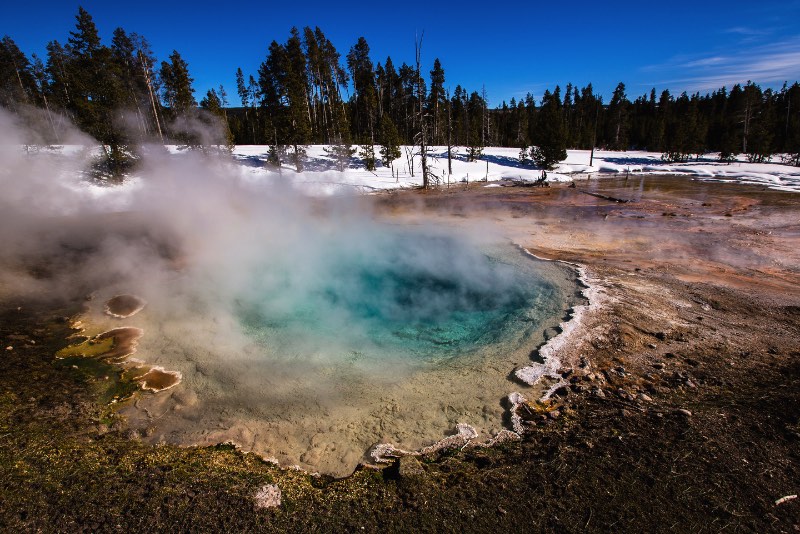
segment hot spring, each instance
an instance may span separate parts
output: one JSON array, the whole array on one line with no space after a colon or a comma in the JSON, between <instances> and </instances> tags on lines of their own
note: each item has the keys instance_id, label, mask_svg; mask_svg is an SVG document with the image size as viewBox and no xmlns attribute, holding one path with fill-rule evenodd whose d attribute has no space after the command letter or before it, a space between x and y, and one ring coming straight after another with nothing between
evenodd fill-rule
<instances>
[{"instance_id":1,"label":"hot spring","mask_svg":"<svg viewBox=\"0 0 800 534\"><path fill-rule=\"evenodd\" d=\"M260 266L253 275L252 292L237 302L238 314L246 333L266 351L289 359L313 357L333 362L347 360L364 365L400 365L411 369L443 363L452 358L464 358L507 337L511 333L528 329L542 318L536 314L551 312L554 287L549 281L538 276L530 260L517 258L520 252L497 248L480 251L453 237L392 229L384 231L384 238L369 251L330 249L325 252L326 262L321 275L304 287L295 287L286 275L291 266L271 264ZM469 272L459 274L450 262L468 262Z\"/></svg>"},{"instance_id":2,"label":"hot spring","mask_svg":"<svg viewBox=\"0 0 800 534\"><path fill-rule=\"evenodd\" d=\"M161 394L143 395L123 412L148 440L190 444L211 444L228 441L284 464L337 475L349 474L377 443L390 443L409 450L429 445L452 433L457 422L471 424L487 439L503 428L504 398L512 391L530 389L509 379L515 369L529 364L533 353L576 301L576 275L558 264L535 260L505 241L474 238L463 232L372 222L369 231L349 235L321 230L312 248L282 250L270 245L267 253L241 263L233 285L211 284L198 293L197 280L187 285L185 273L173 281L160 300L174 304L150 305L130 323L145 329L137 356L149 363L182 372L182 384Z\"/></svg>"},{"instance_id":3,"label":"hot spring","mask_svg":"<svg viewBox=\"0 0 800 534\"><path fill-rule=\"evenodd\" d=\"M136 334L137 349L125 365L141 363L181 382L161 392L143 391L120 410L145 441L207 446L228 441L280 463L337 475L350 474L376 444L389 443L407 450L426 447L453 433L458 423L473 425L484 441L504 429L505 399L514 390L535 398L539 392L513 379L515 369L529 365L533 354L578 300L576 274L560 264L533 259L508 242L503 224L479 216L450 219L425 208L385 209L375 198L363 196L311 197L292 185L303 176L288 178L277 173L250 175L228 161L195 154L172 155L155 152L143 161L136 178L118 187L88 187L74 168L51 168L50 158L30 160L18 155L13 189L16 207L3 210L15 231L2 234L5 251L12 250L24 267L32 254L48 254L54 276L46 281L18 275L31 290L68 296L96 293L84 320L93 334L124 327ZM106 315L104 304L126 294L142 298L130 300L137 312Z\"/></svg>"}]
</instances>

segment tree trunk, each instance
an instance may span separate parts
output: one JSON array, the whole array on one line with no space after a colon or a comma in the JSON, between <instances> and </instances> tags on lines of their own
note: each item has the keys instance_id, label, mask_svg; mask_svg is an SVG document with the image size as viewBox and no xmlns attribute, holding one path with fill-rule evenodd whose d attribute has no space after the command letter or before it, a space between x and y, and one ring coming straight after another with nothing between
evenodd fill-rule
<instances>
[{"instance_id":1,"label":"tree trunk","mask_svg":"<svg viewBox=\"0 0 800 534\"><path fill-rule=\"evenodd\" d=\"M159 136L162 143L164 142L163 134L160 123L156 102L149 70L143 58L140 55L140 61L142 65L143 73L146 84L148 88L149 96L153 113L154 119Z\"/></svg>"},{"instance_id":2,"label":"tree trunk","mask_svg":"<svg viewBox=\"0 0 800 534\"><path fill-rule=\"evenodd\" d=\"M448 121L447 142L448 172L448 187L449 185L449 176L452 175L452 129L451 110L448 104ZM448 99L449 101L449 94Z\"/></svg>"},{"instance_id":3,"label":"tree trunk","mask_svg":"<svg viewBox=\"0 0 800 534\"><path fill-rule=\"evenodd\" d=\"M749 132L749 127L751 116L750 100L749 93L746 100L745 115L744 119L743 140L743 148L742 152L747 154L747 140Z\"/></svg>"},{"instance_id":4,"label":"tree trunk","mask_svg":"<svg viewBox=\"0 0 800 534\"><path fill-rule=\"evenodd\" d=\"M427 161L427 148L426 143L427 129L424 114L423 82L421 74L421 51L422 41L424 37L424 31L422 35L415 43L416 68L417 86L417 94L419 110L419 120L420 124L419 135L419 142L423 180L423 188L426 189L429 187L429 179Z\"/></svg>"},{"instance_id":5,"label":"tree trunk","mask_svg":"<svg viewBox=\"0 0 800 534\"><path fill-rule=\"evenodd\" d=\"M16 76L23 96L24 102L28 102L28 96L26 92L19 72L19 68L16 66L16 62L14 62Z\"/></svg>"},{"instance_id":6,"label":"tree trunk","mask_svg":"<svg viewBox=\"0 0 800 534\"><path fill-rule=\"evenodd\" d=\"M52 118L52 114L49 105L47 97L44 91L42 91L42 97L45 104L46 114L47 112L48 121L50 124L53 131L56 142L57 143L59 142L59 138L55 124Z\"/></svg>"}]
</instances>

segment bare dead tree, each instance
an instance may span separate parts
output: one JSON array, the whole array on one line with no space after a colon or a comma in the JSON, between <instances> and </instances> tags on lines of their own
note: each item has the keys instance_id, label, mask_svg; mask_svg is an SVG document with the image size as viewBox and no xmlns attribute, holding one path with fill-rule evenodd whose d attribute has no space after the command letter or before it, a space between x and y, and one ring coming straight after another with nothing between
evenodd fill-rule
<instances>
[{"instance_id":1,"label":"bare dead tree","mask_svg":"<svg viewBox=\"0 0 800 534\"><path fill-rule=\"evenodd\" d=\"M488 114L487 95L485 87L485 83L482 87L481 97L482 101L482 116L481 139L481 143L482 147L486 147L487 143L487 134L489 126L488 119Z\"/></svg>"},{"instance_id":2,"label":"bare dead tree","mask_svg":"<svg viewBox=\"0 0 800 534\"><path fill-rule=\"evenodd\" d=\"M37 89L44 102L48 121L53 131L55 141L59 143L59 137L47 96L46 86L47 80L47 75L45 71L45 68L40 58L39 59L34 52L32 55L33 60L33 74Z\"/></svg>"},{"instance_id":3,"label":"bare dead tree","mask_svg":"<svg viewBox=\"0 0 800 534\"><path fill-rule=\"evenodd\" d=\"M448 185L449 183L449 176L452 175L452 152L453 148L452 143L452 119L450 93L449 88L446 93L447 103L447 147L448 169Z\"/></svg>"},{"instance_id":4,"label":"bare dead tree","mask_svg":"<svg viewBox=\"0 0 800 534\"><path fill-rule=\"evenodd\" d=\"M406 154L407 165L410 172L409 172L412 177L414 177L414 154L412 149L408 146L404 146L404 150Z\"/></svg>"},{"instance_id":5,"label":"bare dead tree","mask_svg":"<svg viewBox=\"0 0 800 534\"><path fill-rule=\"evenodd\" d=\"M148 94L154 120L159 137L163 144L164 138L159 117L157 100L154 88L152 65L150 64L148 54L140 40L137 54L142 70L143 78L148 89Z\"/></svg>"},{"instance_id":6,"label":"bare dead tree","mask_svg":"<svg viewBox=\"0 0 800 534\"><path fill-rule=\"evenodd\" d=\"M421 51L424 35L424 30L419 37L415 39L416 81L416 88L418 104L418 119L419 129L415 135L415 144L419 146L421 161L423 184L424 189L429 188L429 174L427 162L427 147L428 127L425 115L424 100L425 100L424 89L424 83L421 72Z\"/></svg>"}]
</instances>

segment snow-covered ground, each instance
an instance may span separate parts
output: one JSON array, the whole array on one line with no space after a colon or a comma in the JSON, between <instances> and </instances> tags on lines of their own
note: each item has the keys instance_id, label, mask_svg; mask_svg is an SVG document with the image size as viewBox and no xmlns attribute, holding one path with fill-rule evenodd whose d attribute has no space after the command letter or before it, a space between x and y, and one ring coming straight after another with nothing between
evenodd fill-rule
<instances>
[{"instance_id":1,"label":"snow-covered ground","mask_svg":"<svg viewBox=\"0 0 800 534\"><path fill-rule=\"evenodd\" d=\"M305 169L299 174L289 162L285 162L279 172L266 164L269 146L257 145L235 146L232 156L242 178L248 181L290 180L293 186L310 195L323 196L353 191L367 193L380 190L415 187L422 183L420 157L414 156L411 165L409 160L413 147L402 147L402 157L394 161L392 167L385 167L379 161L376 171L367 171L357 155L351 158L349 166L342 172L336 170L335 162L322 145L306 146ZM568 181L586 179L590 174L613 173L683 175L706 181L724 180L757 185L790 192L800 192L800 168L779 163L750 163L741 155L737 161L728 164L719 162L717 154L709 154L699 160L685 163L664 163L659 153L639 151L594 151L593 166L589 166L590 150L569 150L567 159L546 174L549 181ZM518 148L486 147L480 160L468 163L465 148L456 148L452 163L452 174L447 172L448 167L445 147L430 147L428 163L431 174L441 185L487 181L486 187L498 187L503 180L532 181L540 178L543 172L530 164L520 164ZM135 175L120 187L110 188L84 182L71 184L79 189L87 189L92 197L116 198L121 189L136 189L141 186ZM47 154L59 154L78 160L67 167L74 172L80 161L100 151L76 146L62 146L41 150ZM198 154L184 147L168 146L168 153L178 157ZM164 153L159 146L153 154Z\"/></svg>"},{"instance_id":2,"label":"snow-covered ground","mask_svg":"<svg viewBox=\"0 0 800 534\"><path fill-rule=\"evenodd\" d=\"M709 154L697 160L684 163L664 163L659 153L639 151L614 152L610 151L595 151L594 163L592 167L588 167L589 151L583 150L570 150L566 161L559 165L558 171L563 173L588 172L654 174L664 174L687 175L700 179L711 180L733 180L740 183L759 184L775 189L800 192L800 168L779 163L749 163L743 155L731 163L718 162L718 154Z\"/></svg>"},{"instance_id":3,"label":"snow-covered ground","mask_svg":"<svg viewBox=\"0 0 800 534\"><path fill-rule=\"evenodd\" d=\"M720 163L714 153L688 163L664 163L658 153L635 151L620 152L595 150L593 165L589 166L590 152L586 150L569 150L567 159L546 175L549 181L568 181L586 177L586 173L619 173L687 175L705 180L733 180L741 183L760 184L775 189L800 192L800 168L777 163L751 164L743 157L730 164ZM374 172L367 171L357 156L353 157L348 168L342 172L335 169L333 160L320 145L307 146L307 158L304 171L298 175L288 162L282 167L280 176L294 181L296 185L316 194L331 194L344 189L355 189L365 192L377 190L409 187L421 185L420 157L415 157L413 161L414 172L412 176L405 148L402 157L393 162L393 169L379 164ZM452 174L448 175L446 151L445 147L431 147L428 163L432 174L443 184L462 183L466 181L534 180L541 177L542 170L519 163L519 149L491 147L485 149L481 161L467 162L466 149L458 148L452 162ZM268 146L243 145L235 148L233 156L242 167L242 172L255 178L262 176L278 176L266 168Z\"/></svg>"}]
</instances>

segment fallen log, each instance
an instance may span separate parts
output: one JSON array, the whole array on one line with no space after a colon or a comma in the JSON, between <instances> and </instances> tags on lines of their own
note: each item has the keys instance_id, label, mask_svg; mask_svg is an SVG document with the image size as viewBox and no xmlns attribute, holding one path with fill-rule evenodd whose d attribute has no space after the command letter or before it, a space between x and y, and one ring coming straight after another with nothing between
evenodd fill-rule
<instances>
[{"instance_id":1,"label":"fallen log","mask_svg":"<svg viewBox=\"0 0 800 534\"><path fill-rule=\"evenodd\" d=\"M579 192L592 196L606 200L618 203L626 203L633 202L633 200L627 199L623 199L597 193L590 192L583 190L579 190Z\"/></svg>"}]
</instances>

